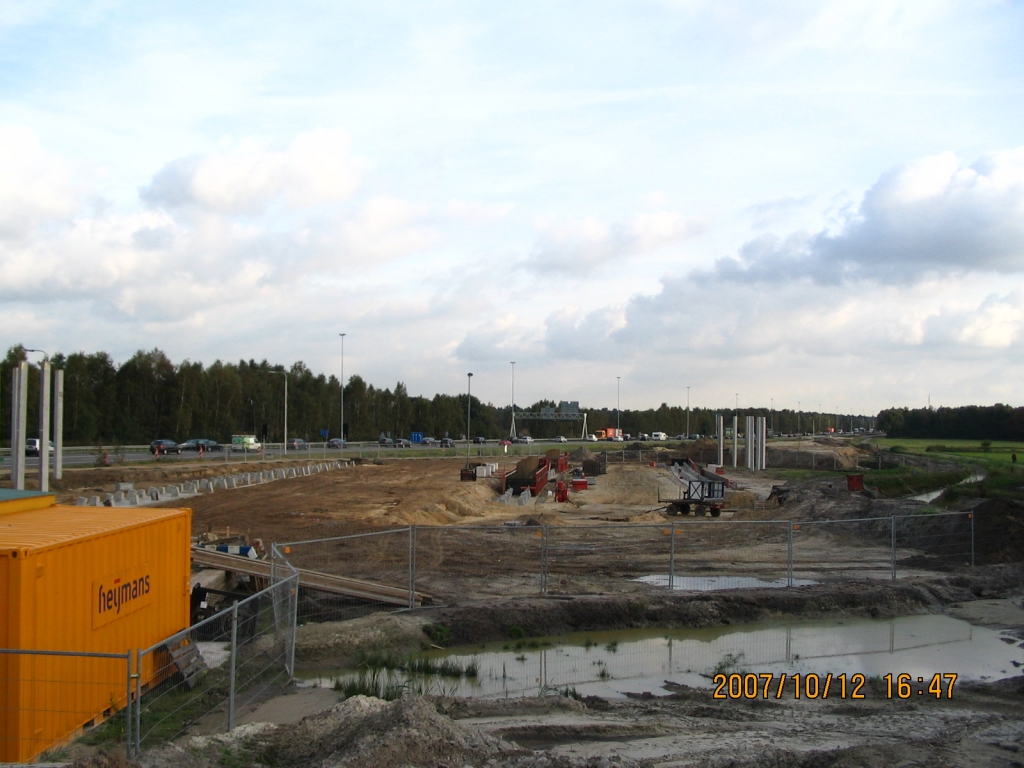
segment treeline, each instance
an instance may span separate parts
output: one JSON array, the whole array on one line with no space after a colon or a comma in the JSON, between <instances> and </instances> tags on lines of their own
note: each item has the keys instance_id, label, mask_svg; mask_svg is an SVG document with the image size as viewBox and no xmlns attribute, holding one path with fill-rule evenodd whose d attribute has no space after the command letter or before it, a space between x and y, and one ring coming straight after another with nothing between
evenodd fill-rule
<instances>
[{"instance_id":1,"label":"treeline","mask_svg":"<svg viewBox=\"0 0 1024 768\"><path fill-rule=\"evenodd\" d=\"M283 439L286 371L288 390L288 436L319 442L324 429L333 438L341 433L341 386L337 377L314 373L300 361L288 368L263 361L215 362L208 366L188 360L175 364L159 349L140 351L118 366L106 352L58 354L49 359L54 367L65 369L64 439L68 445L147 444L158 437L180 441L197 436L227 442L232 434L252 434L277 443ZM408 438L413 431L436 437L462 437L466 430L466 395L410 396L401 381L392 388L378 388L355 375L344 384L344 407L348 441L376 440L381 434ZM687 432L708 435L714 432L715 410L692 408L662 404L659 408L640 411L623 410L618 418L614 408L586 409L588 432L620 425L627 434L662 431L673 437ZM792 432L868 426L870 419L784 410L748 409L739 411L741 431L745 415L766 416L776 432ZM511 408L484 403L474 396L470 404L472 434L492 439L509 435ZM10 348L0 367L0 433L4 445L9 445L11 409L11 368L27 358L21 345ZM517 416L517 433L541 438L581 436L582 422L526 421ZM28 409L29 436L35 436L38 420L38 366L30 365ZM516 411L537 411L556 402L544 400L528 405L517 404ZM725 409L726 425L730 429L735 410Z\"/></svg>"},{"instance_id":2,"label":"treeline","mask_svg":"<svg viewBox=\"0 0 1024 768\"><path fill-rule=\"evenodd\" d=\"M932 439L1007 440L1024 440L1024 409L1002 404L990 406L966 406L955 408L887 409L878 414L878 427L890 437Z\"/></svg>"}]
</instances>

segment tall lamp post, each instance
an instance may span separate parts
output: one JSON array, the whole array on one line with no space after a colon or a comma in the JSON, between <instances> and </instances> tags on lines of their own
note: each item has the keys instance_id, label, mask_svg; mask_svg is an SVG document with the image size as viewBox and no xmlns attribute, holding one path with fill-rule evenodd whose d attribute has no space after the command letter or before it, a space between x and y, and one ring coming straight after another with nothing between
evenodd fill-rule
<instances>
[{"instance_id":1,"label":"tall lamp post","mask_svg":"<svg viewBox=\"0 0 1024 768\"><path fill-rule=\"evenodd\" d=\"M516 437L515 414L514 409L514 371L515 361L511 361L511 415L510 438L514 440Z\"/></svg>"},{"instance_id":2,"label":"tall lamp post","mask_svg":"<svg viewBox=\"0 0 1024 768\"><path fill-rule=\"evenodd\" d=\"M621 415L620 400L620 383L621 377L617 375L617 406L616 410L617 412L617 416L616 437L620 436L620 419Z\"/></svg>"},{"instance_id":3,"label":"tall lamp post","mask_svg":"<svg viewBox=\"0 0 1024 768\"><path fill-rule=\"evenodd\" d=\"M288 409L288 371L269 371L272 374L284 375L284 428L283 447L284 455L287 456Z\"/></svg>"},{"instance_id":4,"label":"tall lamp post","mask_svg":"<svg viewBox=\"0 0 1024 768\"><path fill-rule=\"evenodd\" d=\"M689 440L690 438L690 386L687 386L687 400L686 423L686 439Z\"/></svg>"},{"instance_id":5,"label":"tall lamp post","mask_svg":"<svg viewBox=\"0 0 1024 768\"><path fill-rule=\"evenodd\" d=\"M347 333L340 333L341 343L341 419L340 426L341 450L344 451L346 437L344 427L345 423L344 416L344 390L345 386L344 369L344 339Z\"/></svg>"},{"instance_id":6,"label":"tall lamp post","mask_svg":"<svg viewBox=\"0 0 1024 768\"><path fill-rule=\"evenodd\" d=\"M467 430L466 434L467 444L467 468L471 467L471 460L470 456L471 446L471 429L470 425L471 411L471 380L473 373L467 373Z\"/></svg>"}]
</instances>

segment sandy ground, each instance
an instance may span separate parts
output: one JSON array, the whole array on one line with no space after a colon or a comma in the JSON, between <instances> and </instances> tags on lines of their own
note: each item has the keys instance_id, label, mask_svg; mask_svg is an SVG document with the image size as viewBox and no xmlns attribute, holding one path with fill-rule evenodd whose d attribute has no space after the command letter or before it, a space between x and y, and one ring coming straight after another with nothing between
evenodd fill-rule
<instances>
[{"instance_id":1,"label":"sandy ground","mask_svg":"<svg viewBox=\"0 0 1024 768\"><path fill-rule=\"evenodd\" d=\"M639 692L620 699L587 698L580 701L556 695L489 700L413 697L390 703L359 697L343 701L334 690L304 689L267 701L242 716L247 725L231 736L197 737L146 754L141 763L148 768L204 768L227 764L353 766L602 766L994 766L1017 766L1024 747L1024 676L993 683L960 683L952 700L889 700L882 681L868 681L865 700L821 699L715 700L710 692L666 680L662 696ZM796 594L753 590L703 595L697 608L685 596L645 606L646 620L657 626L674 626L788 615L897 615L927 610L948 612L993 627L1013 627L1024 642L1024 571L1018 566L989 566L968 577L948 577L889 585L866 585L851 592L825 586L795 590ZM530 600L472 606L424 615L378 614L342 624L301 627L300 652L332 646L336 661L369 650L410 651L426 638L421 631L423 620L444 621L459 629L458 642L492 640L510 620L541 634L570 627L621 625L637 626L636 614L629 616L630 597L580 599L581 606L555 602L540 614ZM976 593L991 593L991 598L961 600Z\"/></svg>"},{"instance_id":2,"label":"sandy ground","mask_svg":"<svg viewBox=\"0 0 1024 768\"><path fill-rule=\"evenodd\" d=\"M491 702L410 697L391 703L360 697L338 703L334 690L294 690L240 714L244 726L230 736L191 737L145 754L141 764L155 768L203 768L226 765L329 766L567 766L979 766L1024 765L1024 677L998 683L962 685L955 700L928 703L889 701L874 688L865 701L715 701L708 692L669 683L667 695L580 702L557 695ZM510 565L504 580L478 577L495 559L493 550L463 544L424 558L420 587L449 585L439 605L411 613L377 613L350 621L306 624L298 631L297 664L307 668L352 664L367 650L407 654L429 643L422 625L441 622L450 628L452 645L501 639L511 623L535 636L604 628L713 626L782 617L889 616L941 611L980 624L1013 629L1024 642L1024 578L1019 553L999 554L1019 564L920 571L917 578L823 584L786 590L735 590L713 593L657 592L624 578L645 569L625 528L622 548L591 562L576 553L577 569L553 574L547 598ZM665 523L657 502L674 488L668 471L642 464L611 465L592 488L559 505L548 497L526 507L498 505L492 481L459 482L460 460L371 461L328 473L192 498L195 533L230 527L266 541L292 541L404 526L494 526L510 520L537 522L568 531L597 523ZM740 490L730 495L727 514L731 520L803 520L884 516L920 507L919 503L847 493L841 479L825 476L796 484L784 507L755 506L779 480L769 471L757 476L729 469ZM689 538L691 556L708 572L776 560L786 545L777 536L728 533L723 527L716 538ZM802 553L824 563L847 557L831 541L807 539ZM116 469L88 475L93 489L119 481ZM374 570L371 550L352 556L353 566Z\"/></svg>"}]
</instances>

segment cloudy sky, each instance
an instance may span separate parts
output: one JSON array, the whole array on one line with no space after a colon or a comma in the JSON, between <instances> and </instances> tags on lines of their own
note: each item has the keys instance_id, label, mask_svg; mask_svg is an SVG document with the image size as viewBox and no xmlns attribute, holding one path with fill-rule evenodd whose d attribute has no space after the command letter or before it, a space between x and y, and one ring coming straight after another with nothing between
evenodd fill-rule
<instances>
[{"instance_id":1,"label":"cloudy sky","mask_svg":"<svg viewBox=\"0 0 1024 768\"><path fill-rule=\"evenodd\" d=\"M1021 404L1024 338L1024 6L1019 0L870 0L750 2L739 0L632 0L628 2L172 2L0 0L0 343L68 352L106 350L120 363L138 349L162 348L173 359L303 361L316 372L339 373L345 332L345 371L384 387L403 380L412 394L462 391L472 370L474 394L500 405L509 399L512 360L519 404L546 397L614 407L619 376L623 409L686 403L711 407L738 404L869 413L894 405Z\"/></svg>"}]
</instances>

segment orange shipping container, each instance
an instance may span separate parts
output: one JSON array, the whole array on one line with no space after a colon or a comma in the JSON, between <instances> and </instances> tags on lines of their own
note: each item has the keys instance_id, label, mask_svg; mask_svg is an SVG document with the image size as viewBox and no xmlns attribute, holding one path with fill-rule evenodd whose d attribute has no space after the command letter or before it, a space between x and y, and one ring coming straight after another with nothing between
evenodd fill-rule
<instances>
[{"instance_id":1,"label":"orange shipping container","mask_svg":"<svg viewBox=\"0 0 1024 768\"><path fill-rule=\"evenodd\" d=\"M191 509L79 507L52 506L25 510L25 501L0 498L0 648L115 653L148 648L189 625ZM127 697L124 660L4 654L0 656L0 762L30 760L53 744L61 743L125 706ZM142 685L157 683L152 653L140 673Z\"/></svg>"}]
</instances>

